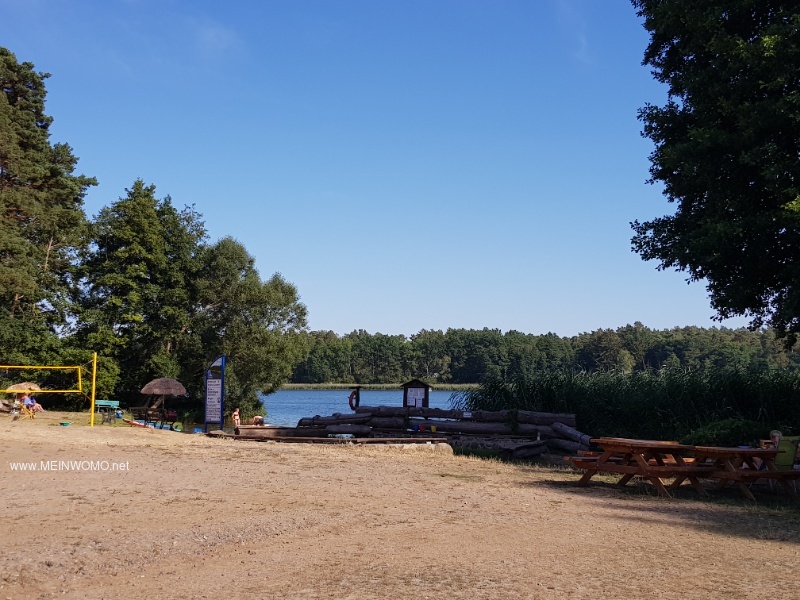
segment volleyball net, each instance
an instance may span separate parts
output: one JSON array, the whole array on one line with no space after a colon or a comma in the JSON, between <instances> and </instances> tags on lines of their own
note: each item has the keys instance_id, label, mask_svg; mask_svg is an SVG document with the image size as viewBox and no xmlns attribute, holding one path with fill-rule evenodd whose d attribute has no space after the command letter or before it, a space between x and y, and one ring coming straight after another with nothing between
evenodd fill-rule
<instances>
[{"instance_id":1,"label":"volleyball net","mask_svg":"<svg viewBox=\"0 0 800 600\"><path fill-rule=\"evenodd\" d=\"M37 395L51 393L83 393L82 366L52 366L30 365L0 365L0 386L5 389L0 389L0 393L18 394L27 391L32 392ZM54 388L65 388L63 389L52 389L44 386L40 386L38 382L46 382L56 384ZM29 387L25 387L25 384L33 384Z\"/></svg>"}]
</instances>

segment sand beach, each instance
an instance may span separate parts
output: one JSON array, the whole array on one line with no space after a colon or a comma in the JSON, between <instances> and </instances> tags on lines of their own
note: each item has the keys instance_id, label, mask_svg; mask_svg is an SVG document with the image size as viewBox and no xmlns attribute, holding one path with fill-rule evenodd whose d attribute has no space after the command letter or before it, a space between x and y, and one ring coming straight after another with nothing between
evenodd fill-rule
<instances>
[{"instance_id":1,"label":"sand beach","mask_svg":"<svg viewBox=\"0 0 800 600\"><path fill-rule=\"evenodd\" d=\"M790 598L800 589L800 510L782 494L762 494L755 505L733 494L710 501L697 498L691 489L674 499L659 498L645 485L621 491L608 480L577 488L578 475L565 467L510 464L454 455L445 448L259 443L129 427L85 426L87 414L47 413L25 421L0 414L0 486L3 502L0 525L0 599L61 598L321 598L362 599L440 598L454 599L647 598Z\"/></svg>"}]
</instances>

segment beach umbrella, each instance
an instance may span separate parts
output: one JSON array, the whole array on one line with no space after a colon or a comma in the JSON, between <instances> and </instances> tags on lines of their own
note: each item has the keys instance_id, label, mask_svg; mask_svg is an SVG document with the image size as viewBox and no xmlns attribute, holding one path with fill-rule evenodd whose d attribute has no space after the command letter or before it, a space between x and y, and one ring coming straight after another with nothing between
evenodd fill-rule
<instances>
[{"instance_id":1,"label":"beach umbrella","mask_svg":"<svg viewBox=\"0 0 800 600\"><path fill-rule=\"evenodd\" d=\"M39 391L41 390L40 386L35 383L31 382L23 382L21 383L14 384L5 389L10 390L23 392L26 391Z\"/></svg>"},{"instance_id":2,"label":"beach umbrella","mask_svg":"<svg viewBox=\"0 0 800 600\"><path fill-rule=\"evenodd\" d=\"M166 378L157 378L159 379L152 380L141 389L141 393L145 395L178 396L185 396L187 392L185 388L181 383L174 379Z\"/></svg>"}]
</instances>

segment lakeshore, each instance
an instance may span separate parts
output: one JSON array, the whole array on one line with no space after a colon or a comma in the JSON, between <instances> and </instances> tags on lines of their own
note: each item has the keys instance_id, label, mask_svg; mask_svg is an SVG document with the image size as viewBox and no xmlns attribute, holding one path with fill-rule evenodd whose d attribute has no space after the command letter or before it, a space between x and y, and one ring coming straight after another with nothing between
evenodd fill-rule
<instances>
[{"instance_id":1,"label":"lakeshore","mask_svg":"<svg viewBox=\"0 0 800 600\"><path fill-rule=\"evenodd\" d=\"M399 391L402 394L402 383L379 384L331 383L314 384L306 383L286 383L281 386L281 390L351 390L358 386L363 390ZM432 384L432 389L437 391L458 392L464 392L479 389L479 384Z\"/></svg>"},{"instance_id":2,"label":"lakeshore","mask_svg":"<svg viewBox=\"0 0 800 600\"><path fill-rule=\"evenodd\" d=\"M0 598L196 598L226 596L241 598L630 598L787 597L800 586L800 517L784 496L763 496L756 507L733 496L713 503L689 495L674 500L655 497L644 485L625 492L607 482L579 488L576 473L562 466L503 463L460 456L430 448L334 446L246 442L148 429L83 425L89 415L47 412L32 420L0 419L0 488L5 491L6 509L0 516L4 552L0 556ZM14 465L51 463L47 470L22 470Z\"/></svg>"}]
</instances>

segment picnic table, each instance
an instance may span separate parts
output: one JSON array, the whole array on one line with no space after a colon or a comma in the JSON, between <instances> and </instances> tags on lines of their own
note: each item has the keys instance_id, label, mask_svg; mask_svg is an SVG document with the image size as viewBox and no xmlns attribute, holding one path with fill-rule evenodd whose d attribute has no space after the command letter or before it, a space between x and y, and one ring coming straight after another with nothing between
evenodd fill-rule
<instances>
[{"instance_id":1,"label":"picnic table","mask_svg":"<svg viewBox=\"0 0 800 600\"><path fill-rule=\"evenodd\" d=\"M800 478L800 471L788 470L779 470L774 463L779 452L777 449L753 448L737 448L696 446L694 450L695 462L699 466L714 466L712 477L718 480L718 487L723 487L731 483L735 483L743 495L751 500L755 500L748 486L761 478L770 481L778 481L789 495L796 496L796 491L789 481Z\"/></svg>"},{"instance_id":2,"label":"picnic table","mask_svg":"<svg viewBox=\"0 0 800 600\"><path fill-rule=\"evenodd\" d=\"M640 476L650 481L661 496L670 496L664 484L663 479L678 477L689 480L698 491L704 491L698 480L699 475L710 473L711 468L698 468L685 458L693 450L692 446L681 445L677 442L652 440L639 440L623 438L601 438L591 440L592 444L600 447L603 452L586 454L570 458L574 465L585 472L578 485L586 485L593 476L600 472L616 473L622 475L618 485L625 486L634 476Z\"/></svg>"},{"instance_id":3,"label":"picnic table","mask_svg":"<svg viewBox=\"0 0 800 600\"><path fill-rule=\"evenodd\" d=\"M101 425L107 423L112 424L117 409L119 409L119 401L104 399L95 400L95 408L102 418Z\"/></svg>"},{"instance_id":4,"label":"picnic table","mask_svg":"<svg viewBox=\"0 0 800 600\"><path fill-rule=\"evenodd\" d=\"M602 452L589 452L569 459L578 469L585 470L578 485L586 485L593 476L600 472L621 474L618 484L624 486L634 477L639 476L651 482L661 496L670 497L667 487L675 489L688 480L699 493L705 494L706 490L700 482L701 478L716 480L719 488L734 482L742 494L749 499L755 500L748 486L761 478L781 483L789 494L795 495L795 491L788 481L800 478L800 471L782 471L777 469L774 461L778 453L776 449L729 448L683 445L677 442L653 440L639 440L623 438L595 438L590 442L600 448ZM675 480L667 486L663 480L671 478Z\"/></svg>"}]
</instances>

